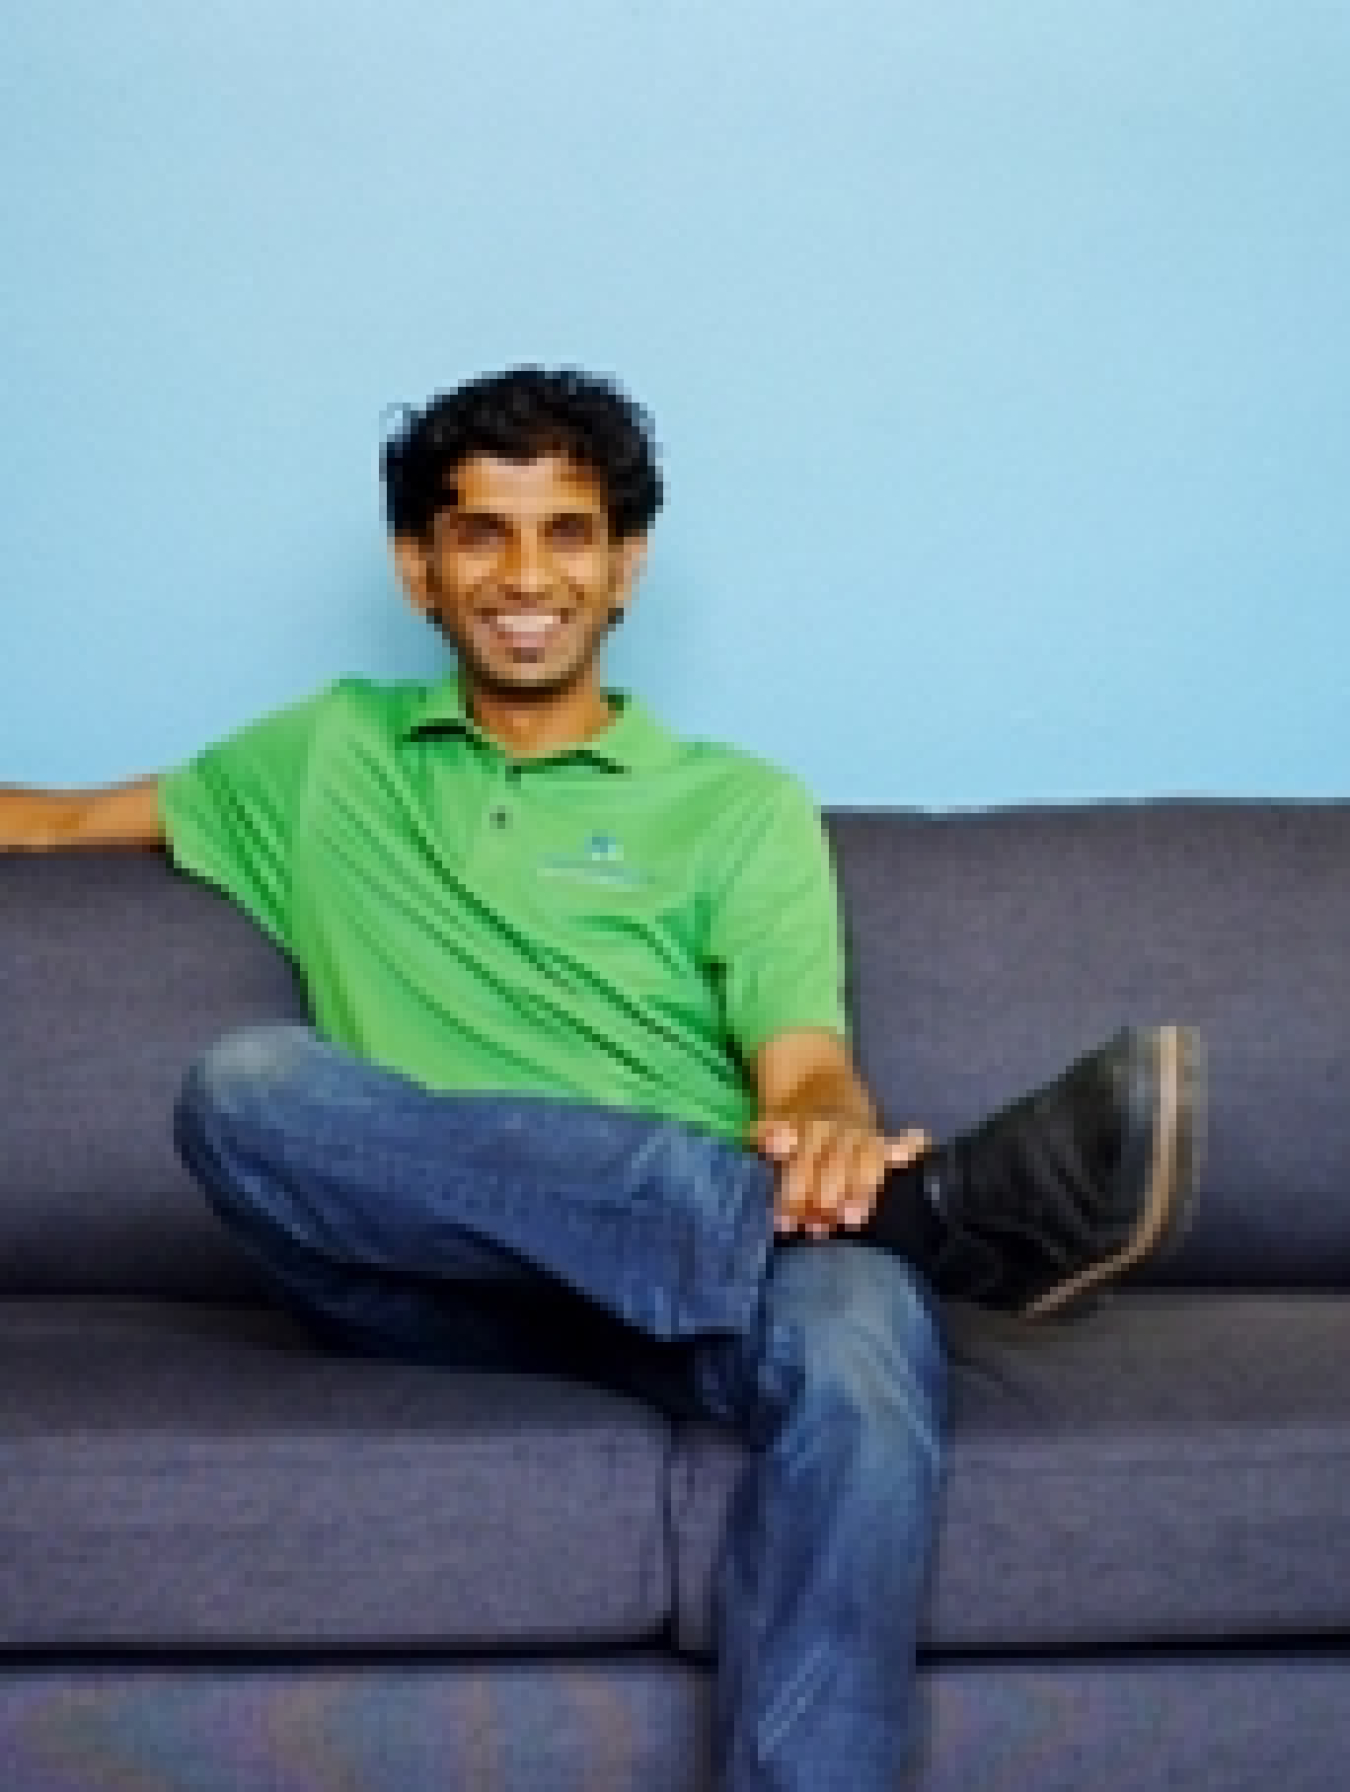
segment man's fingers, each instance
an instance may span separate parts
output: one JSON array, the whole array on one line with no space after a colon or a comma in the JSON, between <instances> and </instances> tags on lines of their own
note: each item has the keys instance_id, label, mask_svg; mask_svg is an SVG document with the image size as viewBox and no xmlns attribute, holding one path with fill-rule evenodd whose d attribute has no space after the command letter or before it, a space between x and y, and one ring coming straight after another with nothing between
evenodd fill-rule
<instances>
[{"instance_id":1,"label":"man's fingers","mask_svg":"<svg viewBox=\"0 0 1350 1792\"><path fill-rule=\"evenodd\" d=\"M797 1131L796 1146L785 1166L782 1179L781 1203L794 1227L804 1226L816 1236L819 1219L817 1192L821 1170L821 1156L824 1143L823 1128L816 1124L811 1124Z\"/></svg>"},{"instance_id":2,"label":"man's fingers","mask_svg":"<svg viewBox=\"0 0 1350 1792\"><path fill-rule=\"evenodd\" d=\"M919 1128L888 1136L831 1120L813 1120L797 1123L768 1119L754 1129L759 1150L778 1164L778 1181L775 1198L775 1228L780 1234L805 1230L812 1238L823 1238L842 1227L855 1231L865 1225L873 1210L888 1171L907 1166L931 1148L930 1136Z\"/></svg>"},{"instance_id":3,"label":"man's fingers","mask_svg":"<svg viewBox=\"0 0 1350 1792\"><path fill-rule=\"evenodd\" d=\"M807 1230L813 1238L824 1236L831 1228L830 1203L836 1198L829 1161L829 1149L834 1127L824 1122L809 1122L796 1128L793 1150L779 1162L779 1181L776 1200L776 1213L779 1231Z\"/></svg>"},{"instance_id":4,"label":"man's fingers","mask_svg":"<svg viewBox=\"0 0 1350 1792\"><path fill-rule=\"evenodd\" d=\"M824 1237L844 1225L855 1229L867 1221L886 1170L883 1141L875 1134L825 1121L808 1125L799 1133L798 1148L784 1167L779 1204L787 1230L802 1225L814 1237Z\"/></svg>"},{"instance_id":5,"label":"man's fingers","mask_svg":"<svg viewBox=\"0 0 1350 1792\"><path fill-rule=\"evenodd\" d=\"M789 1156L797 1149L797 1129L789 1123L780 1120L760 1121L754 1129L754 1143L760 1152L778 1161Z\"/></svg>"},{"instance_id":6,"label":"man's fingers","mask_svg":"<svg viewBox=\"0 0 1350 1792\"><path fill-rule=\"evenodd\" d=\"M888 1164L888 1155L883 1142L874 1137L864 1139L857 1149L847 1195L840 1212L842 1223L852 1231L861 1228L871 1216L883 1183Z\"/></svg>"},{"instance_id":7,"label":"man's fingers","mask_svg":"<svg viewBox=\"0 0 1350 1792\"><path fill-rule=\"evenodd\" d=\"M887 1138L885 1153L887 1168L904 1168L931 1149L932 1141L930 1135L920 1129L911 1129L903 1133Z\"/></svg>"}]
</instances>

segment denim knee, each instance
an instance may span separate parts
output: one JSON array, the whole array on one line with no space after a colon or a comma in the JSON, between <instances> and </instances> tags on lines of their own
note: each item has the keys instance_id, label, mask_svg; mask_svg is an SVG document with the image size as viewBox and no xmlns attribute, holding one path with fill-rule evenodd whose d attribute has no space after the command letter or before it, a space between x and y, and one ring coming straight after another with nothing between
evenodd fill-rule
<instances>
[{"instance_id":1,"label":"denim knee","mask_svg":"<svg viewBox=\"0 0 1350 1792\"><path fill-rule=\"evenodd\" d=\"M216 1155L223 1129L228 1134L257 1113L293 1076L313 1037L308 1027L293 1023L262 1023L242 1028L223 1037L192 1062L180 1087L173 1113L173 1135L177 1149L190 1169L199 1174L207 1159Z\"/></svg>"},{"instance_id":2,"label":"denim knee","mask_svg":"<svg viewBox=\"0 0 1350 1792\"><path fill-rule=\"evenodd\" d=\"M780 1253L775 1260L769 1295L771 1355L794 1364L798 1399L812 1405L826 1405L857 1420L864 1434L898 1432L908 1440L918 1439L933 1462L939 1457L945 1401L945 1361L932 1299L922 1278L901 1258L852 1241L834 1240L824 1244L805 1244Z\"/></svg>"},{"instance_id":3,"label":"denim knee","mask_svg":"<svg viewBox=\"0 0 1350 1792\"><path fill-rule=\"evenodd\" d=\"M314 1039L310 1028L298 1023L274 1022L248 1025L222 1037L191 1062L178 1096L178 1113L192 1120L249 1109L260 1096L266 1096L290 1080Z\"/></svg>"}]
</instances>

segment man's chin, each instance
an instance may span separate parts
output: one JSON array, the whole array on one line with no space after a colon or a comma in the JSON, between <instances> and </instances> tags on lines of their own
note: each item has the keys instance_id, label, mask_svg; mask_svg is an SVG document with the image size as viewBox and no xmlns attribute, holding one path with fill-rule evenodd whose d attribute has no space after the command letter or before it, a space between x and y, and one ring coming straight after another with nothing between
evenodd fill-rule
<instances>
[{"instance_id":1,"label":"man's chin","mask_svg":"<svg viewBox=\"0 0 1350 1792\"><path fill-rule=\"evenodd\" d=\"M590 681L591 666L548 667L542 665L536 668L516 666L506 669L464 659L461 655L461 666L470 686L488 696L524 703L546 704L573 695Z\"/></svg>"}]
</instances>

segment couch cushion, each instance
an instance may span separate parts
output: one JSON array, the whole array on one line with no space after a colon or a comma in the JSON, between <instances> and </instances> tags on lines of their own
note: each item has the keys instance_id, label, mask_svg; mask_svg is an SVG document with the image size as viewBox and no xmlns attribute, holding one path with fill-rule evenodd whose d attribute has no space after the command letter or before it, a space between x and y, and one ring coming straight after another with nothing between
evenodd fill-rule
<instances>
[{"instance_id":1,"label":"couch cushion","mask_svg":"<svg viewBox=\"0 0 1350 1792\"><path fill-rule=\"evenodd\" d=\"M633 1657L556 1657L538 1660L436 1658L366 1661L3 1664L0 1668L0 1748L4 1792L710 1792L708 1674L654 1652Z\"/></svg>"},{"instance_id":2,"label":"couch cushion","mask_svg":"<svg viewBox=\"0 0 1350 1792\"><path fill-rule=\"evenodd\" d=\"M219 1035L248 1021L303 1012L294 977L287 962L240 912L216 893L175 873L162 853L126 851L0 856L0 1013L3 1017L3 1080L0 1095L0 1294L123 1293L254 1299L260 1286L250 1264L214 1219L175 1155L170 1134L171 1109L187 1063Z\"/></svg>"},{"instance_id":3,"label":"couch cushion","mask_svg":"<svg viewBox=\"0 0 1350 1792\"><path fill-rule=\"evenodd\" d=\"M1350 1303L1332 1294L1122 1292L1083 1320L1040 1329L955 1310L948 1325L953 1361L949 1468L923 1643L937 1651L1055 1650L1343 1635L1350 1627L1350 1580L1327 1567L1350 1558L1350 1380L1340 1368L1350 1357ZM726 1508L743 1456L732 1439L705 1426L677 1434L672 1486L678 1637L693 1652L710 1650L710 1576Z\"/></svg>"},{"instance_id":4,"label":"couch cushion","mask_svg":"<svg viewBox=\"0 0 1350 1792\"><path fill-rule=\"evenodd\" d=\"M1210 1146L1196 1223L1182 1251L1158 1280L1343 1286L1350 1263L1350 804L1157 802L935 816L841 811L830 822L846 899L857 1037L862 1062L890 1119L950 1135L1036 1084L1127 1022L1189 1021L1202 1027L1210 1046Z\"/></svg>"},{"instance_id":5,"label":"couch cushion","mask_svg":"<svg viewBox=\"0 0 1350 1792\"><path fill-rule=\"evenodd\" d=\"M635 1658L273 1662L6 1664L0 1674L0 1748L8 1792L466 1792L711 1792L712 1676L702 1667L646 1653ZM1346 1655L1285 1651L1276 1654L1152 1655L1098 1660L971 1660L925 1665L920 1672L922 1757L906 1792L1161 1792L1200 1788L1239 1792L1327 1792L1344 1783L1350 1745Z\"/></svg>"},{"instance_id":6,"label":"couch cushion","mask_svg":"<svg viewBox=\"0 0 1350 1792\"><path fill-rule=\"evenodd\" d=\"M661 1418L625 1398L541 1377L471 1374L323 1355L283 1318L236 1309L48 1300L0 1303L0 1650L543 1647L650 1639L670 1617L670 1577L664 1509L668 1432Z\"/></svg>"}]
</instances>

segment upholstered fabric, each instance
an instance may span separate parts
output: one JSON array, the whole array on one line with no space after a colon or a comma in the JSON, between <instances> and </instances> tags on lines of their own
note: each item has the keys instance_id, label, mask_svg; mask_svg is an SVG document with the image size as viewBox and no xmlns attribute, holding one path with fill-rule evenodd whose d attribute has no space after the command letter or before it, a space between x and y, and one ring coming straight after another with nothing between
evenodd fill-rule
<instances>
[{"instance_id":1,"label":"upholstered fabric","mask_svg":"<svg viewBox=\"0 0 1350 1792\"><path fill-rule=\"evenodd\" d=\"M923 1641L939 1653L994 1650L1045 1653L1147 1643L1195 1646L1350 1633L1350 1577L1327 1566L1350 1561L1350 1379L1339 1371L1350 1358L1350 1305L1341 1295L1142 1291L1121 1294L1077 1322L1035 1328L965 1312L953 1313L949 1468ZM711 1651L710 1578L725 1509L740 1466L740 1450L725 1434L704 1426L680 1430L671 1477L679 1644L695 1654Z\"/></svg>"},{"instance_id":2,"label":"upholstered fabric","mask_svg":"<svg viewBox=\"0 0 1350 1792\"><path fill-rule=\"evenodd\" d=\"M0 1297L51 1292L250 1299L261 1289L250 1265L213 1218L174 1153L170 1130L171 1106L188 1062L222 1032L255 1019L302 1012L289 966L244 916L217 894L176 874L157 851L0 856Z\"/></svg>"},{"instance_id":3,"label":"upholstered fabric","mask_svg":"<svg viewBox=\"0 0 1350 1792\"><path fill-rule=\"evenodd\" d=\"M892 812L839 812L830 821L846 900L852 991L860 1056L891 1121L951 1134L1038 1082L1124 1024L1180 1020L1200 1026L1210 1046L1210 1144L1195 1227L1177 1259L1158 1276L1169 1281L1344 1286L1350 1267L1350 804L1159 802L928 816Z\"/></svg>"},{"instance_id":4,"label":"upholstered fabric","mask_svg":"<svg viewBox=\"0 0 1350 1792\"><path fill-rule=\"evenodd\" d=\"M478 1376L327 1356L277 1310L173 1158L168 1115L185 1063L231 1026L301 1012L289 966L238 912L152 853L0 857L0 1782L22 1792L159 1784L421 1788L704 1788L712 1568L741 1446L594 1389L540 1377ZM1126 1021L1189 1020L1210 1038L1210 1144L1196 1225L1175 1261L1082 1318L1036 1331L954 1310L950 1465L924 1632L930 1749L919 1792L970 1786L1135 1792L1183 1784L1309 1792L1342 1783L1350 1756L1350 1393L1350 1020L1350 805L1184 803L963 815L842 813L829 817L846 905L857 1042L890 1118L952 1133L1042 1079Z\"/></svg>"},{"instance_id":5,"label":"upholstered fabric","mask_svg":"<svg viewBox=\"0 0 1350 1792\"><path fill-rule=\"evenodd\" d=\"M333 1661L268 1668L234 1662L167 1669L161 1664L60 1668L24 1666L0 1676L0 1776L7 1792L280 1792L565 1792L703 1792L708 1785L708 1701L704 1676L657 1656L603 1656L587 1661L448 1663L413 1658L352 1666Z\"/></svg>"},{"instance_id":6,"label":"upholstered fabric","mask_svg":"<svg viewBox=\"0 0 1350 1792\"><path fill-rule=\"evenodd\" d=\"M725 1506L743 1458L735 1440L706 1426L680 1429L667 1476L668 1435L657 1415L599 1391L533 1378L483 1377L326 1357L281 1317L174 1304L29 1301L0 1307L0 1420L5 1498L0 1511L0 1647L538 1646L551 1640L643 1640L659 1633L673 1605L680 1648L709 1653L711 1580ZM1034 1333L967 1314L955 1316L951 1463L924 1641L929 1649L1051 1651L1167 1641L1187 1646L1343 1634L1350 1626L1350 1584L1326 1564L1350 1558L1350 1391L1333 1367L1350 1355L1350 1307L1336 1296L1177 1294L1159 1289L1120 1297L1086 1320Z\"/></svg>"},{"instance_id":7,"label":"upholstered fabric","mask_svg":"<svg viewBox=\"0 0 1350 1792\"><path fill-rule=\"evenodd\" d=\"M12 1664L0 1678L0 1752L6 1792L124 1792L125 1787L188 1788L195 1792L328 1792L345 1787L387 1792L710 1792L708 1737L710 1690L708 1673L650 1653L579 1660L465 1662L410 1658L365 1663ZM987 1660L931 1665L919 1676L925 1715L924 1755L909 1786L923 1792L1175 1792L1180 1787L1232 1792L1326 1792L1343 1784L1350 1751L1349 1657L1293 1650L1283 1655L1191 1655L1043 1661Z\"/></svg>"},{"instance_id":8,"label":"upholstered fabric","mask_svg":"<svg viewBox=\"0 0 1350 1792\"><path fill-rule=\"evenodd\" d=\"M1350 805L1168 803L931 817L897 812L840 812L829 817L844 895L859 1053L891 1119L951 1133L1036 1083L1125 1022L1183 1018L1202 1027L1210 1044L1210 1148L1195 1228L1163 1280L1336 1286L1350 1273L1350 891ZM172 1154L167 1116L186 1061L222 1032L250 1020L302 1012L288 964L223 898L173 872L160 853L0 855L0 1005L4 1027L5 1149L0 1166L0 1287L18 1292L108 1292L245 1297L257 1290L246 1261L214 1226Z\"/></svg>"},{"instance_id":9,"label":"upholstered fabric","mask_svg":"<svg viewBox=\"0 0 1350 1792\"><path fill-rule=\"evenodd\" d=\"M1076 1660L974 1660L940 1664L923 1680L929 1717L929 1751L913 1792L1156 1792L1326 1792L1345 1784L1350 1752L1350 1702L1344 1695L1350 1659L1338 1653L1171 1654L1155 1648L1151 1654Z\"/></svg>"},{"instance_id":10,"label":"upholstered fabric","mask_svg":"<svg viewBox=\"0 0 1350 1792\"><path fill-rule=\"evenodd\" d=\"M671 1599L663 1498L668 1432L658 1416L618 1396L541 1377L464 1374L325 1355L281 1318L201 1305L40 1300L0 1302L0 1649L546 1648L650 1639L662 1629Z\"/></svg>"},{"instance_id":11,"label":"upholstered fabric","mask_svg":"<svg viewBox=\"0 0 1350 1792\"><path fill-rule=\"evenodd\" d=\"M1195 1228L1162 1280L1338 1286L1350 1271L1350 938L1350 805L1182 803L939 816L845 811L829 817L845 901L857 1037L862 1060L892 1120L951 1133L1045 1077L1124 1022L1180 1018L1202 1026L1210 1043L1210 1149ZM289 966L246 920L217 895L173 872L158 853L0 855L0 1010L6 1146L0 1166L0 1274L5 1290L139 1293L244 1298L257 1291L248 1264L214 1226L172 1154L167 1117L185 1062L234 1024L302 1012Z\"/></svg>"}]
</instances>

